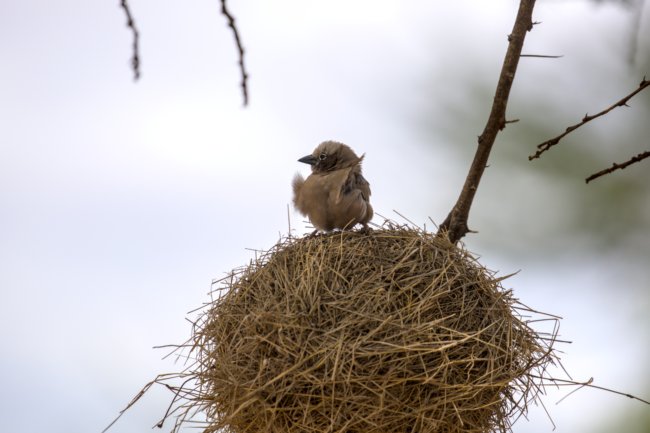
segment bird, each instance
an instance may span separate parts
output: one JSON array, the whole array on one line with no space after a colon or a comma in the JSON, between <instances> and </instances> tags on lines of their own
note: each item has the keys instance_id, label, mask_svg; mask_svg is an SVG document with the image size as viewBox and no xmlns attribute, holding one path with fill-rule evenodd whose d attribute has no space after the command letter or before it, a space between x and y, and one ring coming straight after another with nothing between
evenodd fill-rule
<instances>
[{"instance_id":1,"label":"bird","mask_svg":"<svg viewBox=\"0 0 650 433\"><path fill-rule=\"evenodd\" d=\"M364 230L368 230L368 223L373 217L373 209L369 202L371 192L369 183L362 174L361 165L365 154L360 157L348 146L336 141L324 141L317 146L312 153L297 160L311 166L311 173L305 180L300 173L296 174L292 182L294 206L302 215L308 217L315 229L314 234L320 230L326 232L336 229L352 229L356 224L361 224Z\"/></svg>"}]
</instances>

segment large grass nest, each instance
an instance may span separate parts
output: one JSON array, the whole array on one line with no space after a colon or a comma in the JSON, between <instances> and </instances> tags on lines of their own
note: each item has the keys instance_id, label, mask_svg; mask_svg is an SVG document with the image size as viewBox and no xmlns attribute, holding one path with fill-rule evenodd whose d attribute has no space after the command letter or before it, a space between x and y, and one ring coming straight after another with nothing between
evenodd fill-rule
<instances>
[{"instance_id":1,"label":"large grass nest","mask_svg":"<svg viewBox=\"0 0 650 433\"><path fill-rule=\"evenodd\" d=\"M287 238L243 268L217 283L213 298L195 324L189 345L194 363L185 374L195 385L179 389L179 396L185 397L183 416L177 427L185 422L190 409L199 410L207 416L204 432L260 433L427 432L505 432L540 391L537 380L543 376L547 364L556 360L552 347L555 331L545 334L532 330L528 310L500 285L502 280L480 265L469 253L430 233L407 227L392 226L367 233L345 231L311 237Z\"/></svg>"}]
</instances>

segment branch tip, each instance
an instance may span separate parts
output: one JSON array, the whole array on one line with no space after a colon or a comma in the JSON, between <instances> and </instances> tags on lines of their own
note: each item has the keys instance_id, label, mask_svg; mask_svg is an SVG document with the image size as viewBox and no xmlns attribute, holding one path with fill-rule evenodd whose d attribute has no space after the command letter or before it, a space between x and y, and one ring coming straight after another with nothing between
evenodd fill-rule
<instances>
[{"instance_id":1,"label":"branch tip","mask_svg":"<svg viewBox=\"0 0 650 433\"><path fill-rule=\"evenodd\" d=\"M602 170L591 175L584 180L587 184L591 181L598 178L609 174L617 170L621 170L627 168L627 167L644 159L650 157L650 151L646 151L637 155L622 163L613 163L611 167Z\"/></svg>"},{"instance_id":2,"label":"branch tip","mask_svg":"<svg viewBox=\"0 0 650 433\"><path fill-rule=\"evenodd\" d=\"M559 143L561 139L571 132L577 129L590 121L591 121L608 113L619 106L625 106L629 107L628 101L638 93L650 86L650 81L646 81L645 75L638 88L633 91L629 94L605 109L594 115L590 115L586 113L581 122L566 128L565 132L552 139L546 141L536 146L539 150L535 154L530 156L529 160L535 159L555 145Z\"/></svg>"},{"instance_id":3,"label":"branch tip","mask_svg":"<svg viewBox=\"0 0 650 433\"><path fill-rule=\"evenodd\" d=\"M238 29L235 23L235 18L229 11L225 0L221 0L221 12L227 20L227 26L231 28L235 42L239 55L238 63L240 68L242 93L243 95L243 105L248 106L248 85L247 87L248 74L246 71L244 61L244 55L245 51L241 42Z\"/></svg>"},{"instance_id":4,"label":"branch tip","mask_svg":"<svg viewBox=\"0 0 650 433\"><path fill-rule=\"evenodd\" d=\"M133 39L132 44L132 57L130 62L134 75L134 81L137 81L140 77L140 68L139 45L139 31L138 31L129 6L126 0L120 0L120 6L124 11L126 18L126 25L131 31Z\"/></svg>"}]
</instances>

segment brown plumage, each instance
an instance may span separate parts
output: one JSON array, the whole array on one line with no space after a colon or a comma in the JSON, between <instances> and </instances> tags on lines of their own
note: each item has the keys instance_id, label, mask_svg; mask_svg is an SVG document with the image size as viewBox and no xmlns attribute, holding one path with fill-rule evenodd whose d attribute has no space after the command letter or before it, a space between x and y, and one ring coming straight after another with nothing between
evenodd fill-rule
<instances>
[{"instance_id":1,"label":"brown plumage","mask_svg":"<svg viewBox=\"0 0 650 433\"><path fill-rule=\"evenodd\" d=\"M333 141L325 141L316 147L312 154L297 160L311 165L312 173L305 179L298 173L293 180L294 204L296 208L302 215L307 216L316 229L326 231L337 229L350 229L357 224L362 224L365 228L373 215L373 209L369 202L369 198L371 193L369 184L362 174L361 165L364 155L359 157L345 144Z\"/></svg>"}]
</instances>

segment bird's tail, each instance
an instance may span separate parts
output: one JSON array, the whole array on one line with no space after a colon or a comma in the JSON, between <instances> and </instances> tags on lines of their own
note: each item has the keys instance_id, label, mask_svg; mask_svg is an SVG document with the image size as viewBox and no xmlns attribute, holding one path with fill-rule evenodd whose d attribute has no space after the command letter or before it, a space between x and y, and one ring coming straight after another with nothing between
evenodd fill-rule
<instances>
[{"instance_id":1,"label":"bird's tail","mask_svg":"<svg viewBox=\"0 0 650 433\"><path fill-rule=\"evenodd\" d=\"M303 177L300 173L296 173L292 181L293 195L293 199L294 205L296 205L296 201L299 196L300 196L300 192L303 186L305 181Z\"/></svg>"}]
</instances>

